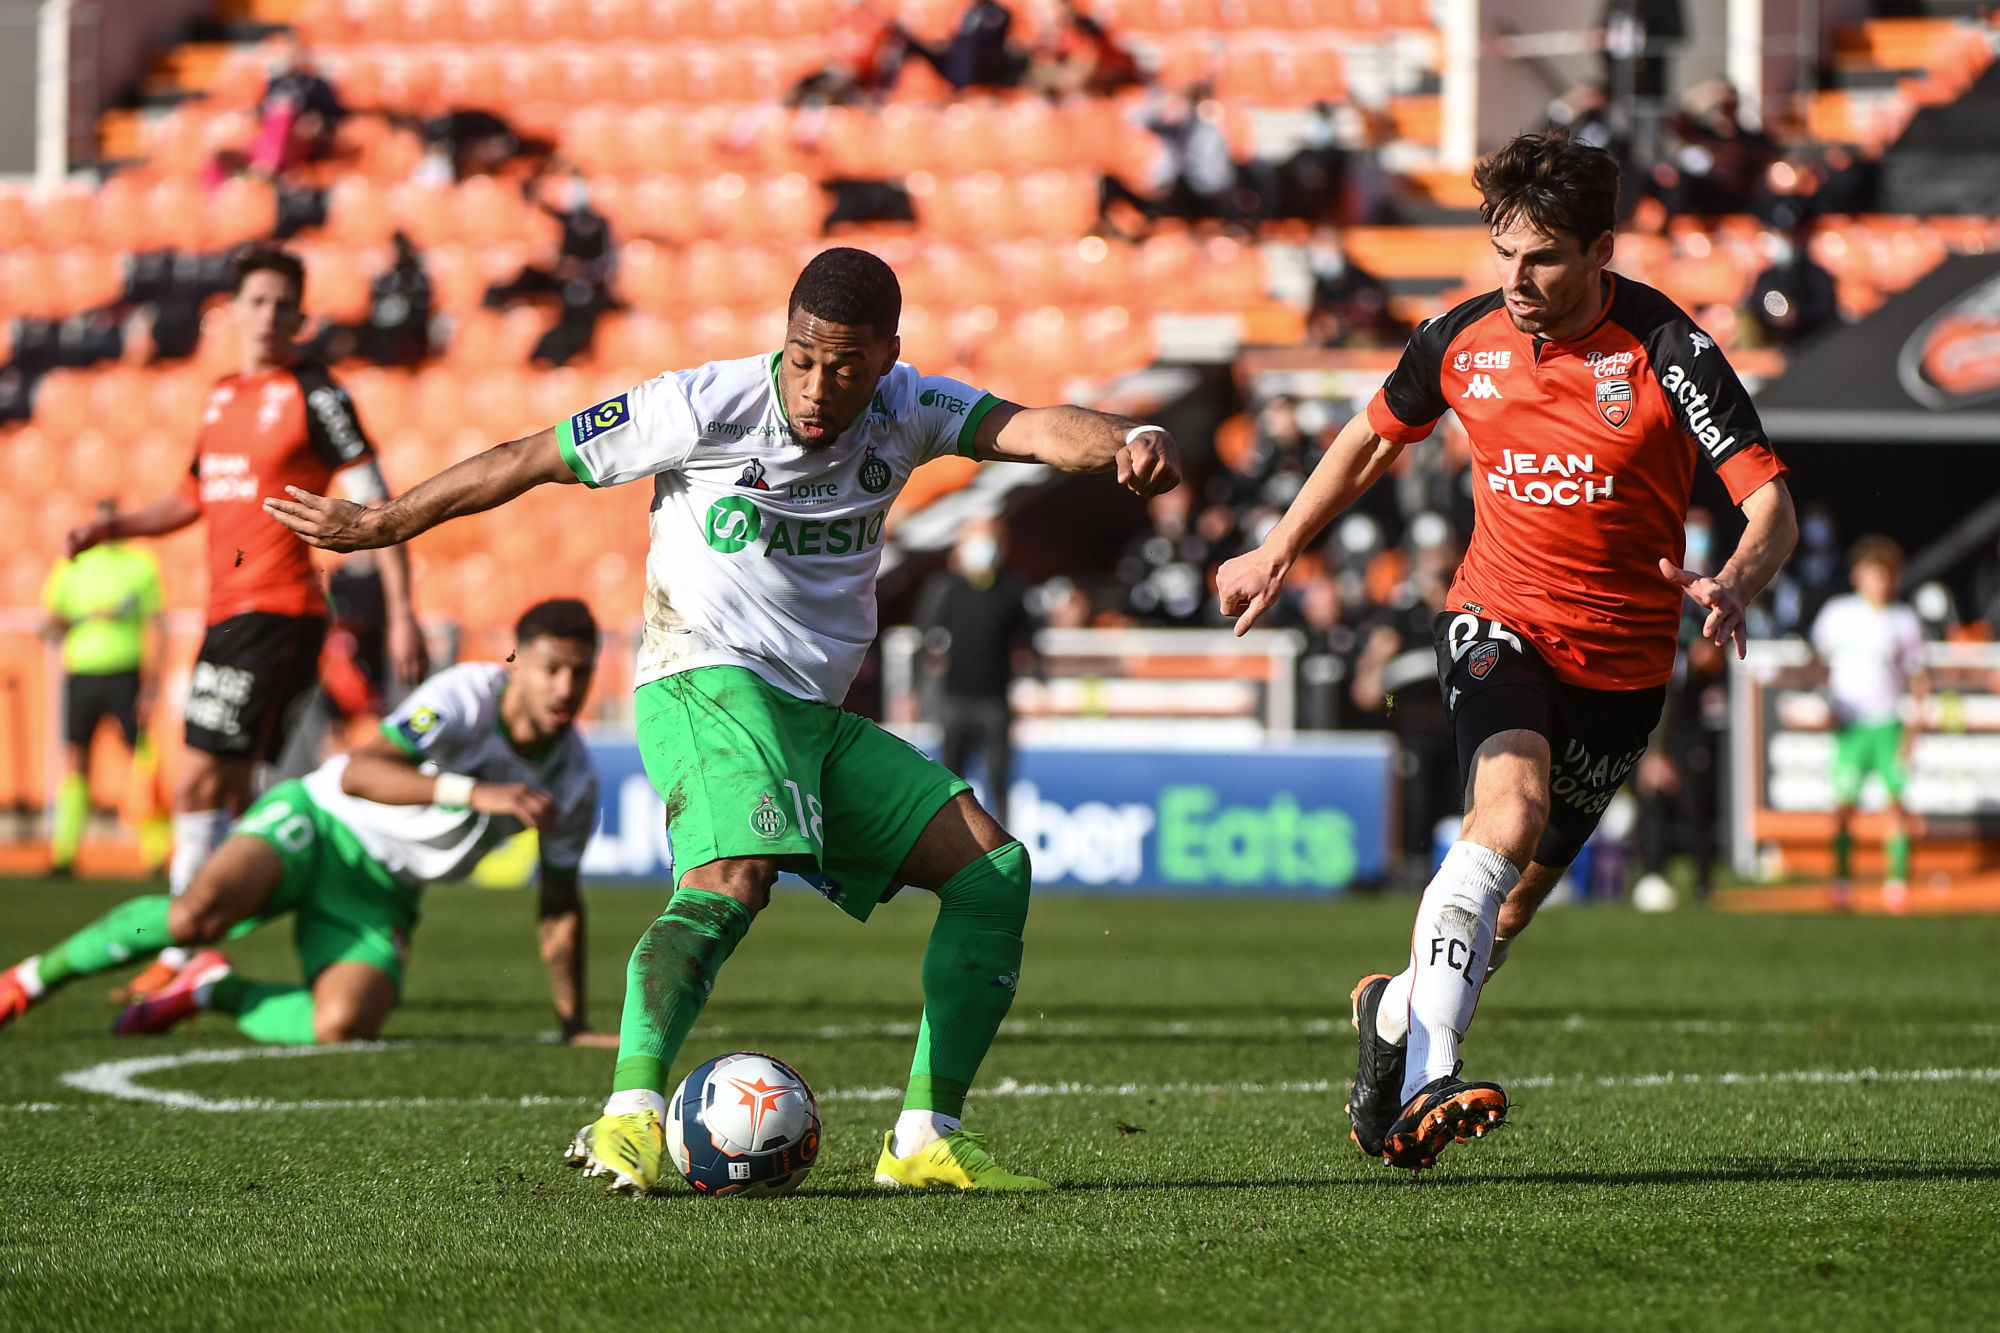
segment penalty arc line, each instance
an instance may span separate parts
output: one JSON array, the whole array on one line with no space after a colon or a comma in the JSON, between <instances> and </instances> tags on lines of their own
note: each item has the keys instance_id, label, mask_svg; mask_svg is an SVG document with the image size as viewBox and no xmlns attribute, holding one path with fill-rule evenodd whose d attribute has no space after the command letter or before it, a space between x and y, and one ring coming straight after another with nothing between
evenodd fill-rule
<instances>
[{"instance_id":1,"label":"penalty arc line","mask_svg":"<svg viewBox=\"0 0 2000 1333\"><path fill-rule=\"evenodd\" d=\"M214 1098L183 1090L152 1087L139 1082L140 1077L190 1067L335 1054L362 1054L466 1044L462 1042L389 1041L320 1046L219 1048L106 1062L63 1075L62 1082L74 1089L129 1102L208 1113L394 1109L479 1106L527 1107L592 1105L597 1098L546 1095L285 1100L250 1097ZM1888 1071L1868 1069L1836 1071L1820 1070L1711 1074L1677 1073L1623 1076L1534 1076L1507 1080L1505 1086L1518 1089L1555 1087L1646 1088L1680 1085L1752 1086L1765 1084L1820 1085L2000 1080L2000 1068L1934 1068ZM1032 1083L1003 1079L975 1094L987 1097L1322 1094L1343 1090L1343 1085L1326 1080L1267 1083L1159 1083L1090 1084L1075 1082ZM822 1101L884 1102L902 1098L903 1088L832 1089L819 1095ZM0 1111L28 1112L78 1109L53 1103L32 1102L0 1106Z\"/></svg>"}]
</instances>

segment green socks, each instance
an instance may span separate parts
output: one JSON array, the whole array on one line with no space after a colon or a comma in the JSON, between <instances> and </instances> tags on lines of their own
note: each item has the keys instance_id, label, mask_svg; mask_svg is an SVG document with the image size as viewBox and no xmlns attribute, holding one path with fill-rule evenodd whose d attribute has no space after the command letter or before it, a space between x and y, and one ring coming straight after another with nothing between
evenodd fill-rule
<instances>
[{"instance_id":1,"label":"green socks","mask_svg":"<svg viewBox=\"0 0 2000 1333\"><path fill-rule=\"evenodd\" d=\"M1845 881L1851 879L1851 857L1853 841L1850 833L1844 823L1837 830L1834 838L1833 847L1835 863L1835 876L1837 880Z\"/></svg>"},{"instance_id":2,"label":"green socks","mask_svg":"<svg viewBox=\"0 0 2000 1333\"><path fill-rule=\"evenodd\" d=\"M1911 840L1907 832L1899 830L1890 835L1886 844L1889 867L1889 880L1907 884L1909 877Z\"/></svg>"},{"instance_id":3,"label":"green socks","mask_svg":"<svg viewBox=\"0 0 2000 1333\"><path fill-rule=\"evenodd\" d=\"M79 774L70 774L61 779L55 805L51 845L52 862L57 869L66 869L74 863L89 812L90 796L87 778Z\"/></svg>"},{"instance_id":4,"label":"green socks","mask_svg":"<svg viewBox=\"0 0 2000 1333\"><path fill-rule=\"evenodd\" d=\"M966 867L937 890L941 906L923 960L924 1011L904 1107L960 1118L966 1094L1013 1001L1023 954L1023 932L1029 903L1030 861L1024 845L1014 841Z\"/></svg>"},{"instance_id":5,"label":"green socks","mask_svg":"<svg viewBox=\"0 0 2000 1333\"><path fill-rule=\"evenodd\" d=\"M720 969L746 934L753 918L748 908L729 896L686 887L675 891L666 910L641 938L630 959L613 1092L645 1090L665 1096L667 1072L704 1005Z\"/></svg>"},{"instance_id":6,"label":"green socks","mask_svg":"<svg viewBox=\"0 0 2000 1333\"><path fill-rule=\"evenodd\" d=\"M236 1016L239 1031L254 1041L285 1045L316 1045L313 997L308 989L297 984L253 982L231 973L216 980L209 991L207 1009Z\"/></svg>"},{"instance_id":7,"label":"green socks","mask_svg":"<svg viewBox=\"0 0 2000 1333\"><path fill-rule=\"evenodd\" d=\"M77 977L109 970L136 959L147 957L173 944L167 921L171 898L164 894L129 899L41 955L37 970L41 986L51 989Z\"/></svg>"}]
</instances>

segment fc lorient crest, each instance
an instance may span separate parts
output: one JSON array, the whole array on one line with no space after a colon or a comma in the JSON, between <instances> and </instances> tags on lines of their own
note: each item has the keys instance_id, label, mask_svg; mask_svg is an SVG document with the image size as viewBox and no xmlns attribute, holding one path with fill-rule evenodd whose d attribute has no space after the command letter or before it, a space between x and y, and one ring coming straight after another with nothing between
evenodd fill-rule
<instances>
[{"instance_id":1,"label":"fc lorient crest","mask_svg":"<svg viewBox=\"0 0 2000 1333\"><path fill-rule=\"evenodd\" d=\"M859 482L863 489L872 494L880 494L888 488L894 478L889 465L877 457L875 450L871 445L867 450L859 470Z\"/></svg>"},{"instance_id":2,"label":"fc lorient crest","mask_svg":"<svg viewBox=\"0 0 2000 1333\"><path fill-rule=\"evenodd\" d=\"M1597 409L1608 424L1614 427L1621 427L1629 418L1632 406L1633 392L1630 381L1621 379L1599 380L1595 386L1595 396Z\"/></svg>"}]
</instances>

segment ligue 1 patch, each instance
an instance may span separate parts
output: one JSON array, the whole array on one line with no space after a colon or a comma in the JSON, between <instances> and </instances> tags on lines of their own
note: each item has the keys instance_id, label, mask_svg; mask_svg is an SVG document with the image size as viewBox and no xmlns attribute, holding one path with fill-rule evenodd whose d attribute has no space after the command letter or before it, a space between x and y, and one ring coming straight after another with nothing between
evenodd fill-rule
<instances>
[{"instance_id":1,"label":"ligue 1 patch","mask_svg":"<svg viewBox=\"0 0 2000 1333\"><path fill-rule=\"evenodd\" d=\"M1483 680L1492 670L1499 658L1500 646L1497 642L1487 641L1475 645L1466 658L1469 671L1473 678Z\"/></svg>"},{"instance_id":2,"label":"ligue 1 patch","mask_svg":"<svg viewBox=\"0 0 2000 1333\"><path fill-rule=\"evenodd\" d=\"M1622 379L1608 379L1598 381L1595 386L1596 407L1605 421L1613 427L1621 427L1629 418L1632 408L1633 393L1630 381Z\"/></svg>"},{"instance_id":3,"label":"ligue 1 patch","mask_svg":"<svg viewBox=\"0 0 2000 1333\"><path fill-rule=\"evenodd\" d=\"M440 720L438 714L431 708L426 706L419 708L403 721L400 728L413 743L436 727Z\"/></svg>"},{"instance_id":4,"label":"ligue 1 patch","mask_svg":"<svg viewBox=\"0 0 2000 1333\"><path fill-rule=\"evenodd\" d=\"M572 444L579 446L597 436L629 422L631 417L627 395L622 394L576 414L571 419Z\"/></svg>"},{"instance_id":5,"label":"ligue 1 patch","mask_svg":"<svg viewBox=\"0 0 2000 1333\"><path fill-rule=\"evenodd\" d=\"M859 481L864 490L872 494L880 494L888 488L894 478L890 466L877 457L874 450L871 446L867 451L859 470Z\"/></svg>"},{"instance_id":6,"label":"ligue 1 patch","mask_svg":"<svg viewBox=\"0 0 2000 1333\"><path fill-rule=\"evenodd\" d=\"M757 808L750 813L749 822L751 830L767 840L775 840L783 836L788 826L788 816L774 804L770 793L764 793Z\"/></svg>"}]
</instances>

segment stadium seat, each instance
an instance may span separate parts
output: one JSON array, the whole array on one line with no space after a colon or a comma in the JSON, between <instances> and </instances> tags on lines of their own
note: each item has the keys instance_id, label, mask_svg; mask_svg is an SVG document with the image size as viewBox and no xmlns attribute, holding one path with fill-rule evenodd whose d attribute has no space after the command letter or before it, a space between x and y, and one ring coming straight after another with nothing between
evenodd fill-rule
<instances>
[{"instance_id":1,"label":"stadium seat","mask_svg":"<svg viewBox=\"0 0 2000 1333\"><path fill-rule=\"evenodd\" d=\"M115 449L122 448L143 435L152 425L152 399L156 372L139 367L114 365L94 370L89 379L90 418L93 432ZM119 471L115 455L108 455L86 462L73 458L69 469L74 477L115 477Z\"/></svg>"}]
</instances>

